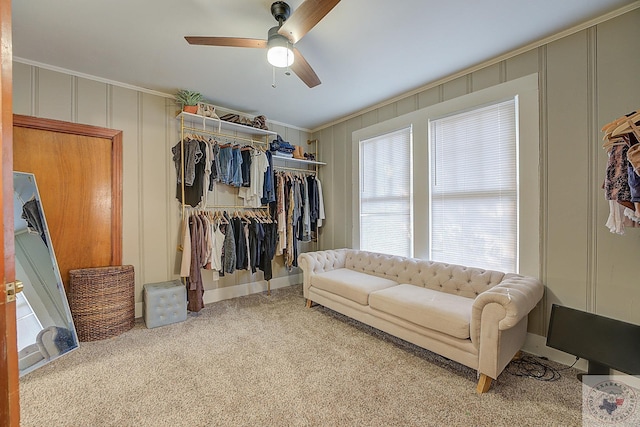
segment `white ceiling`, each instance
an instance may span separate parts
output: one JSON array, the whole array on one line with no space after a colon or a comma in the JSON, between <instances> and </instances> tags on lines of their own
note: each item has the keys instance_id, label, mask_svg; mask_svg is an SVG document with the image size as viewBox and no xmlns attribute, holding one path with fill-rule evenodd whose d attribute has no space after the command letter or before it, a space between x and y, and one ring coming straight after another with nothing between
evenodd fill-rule
<instances>
[{"instance_id":1,"label":"white ceiling","mask_svg":"<svg viewBox=\"0 0 640 427\"><path fill-rule=\"evenodd\" d=\"M272 72L263 49L193 46L184 41L184 35L243 37L265 39L268 29L277 24L270 12L271 0L120 0L98 1L76 0L48 1L24 0L13 2L13 55L19 61L52 67L169 94L181 88L200 91L210 103L256 115L265 114L268 119L306 129L314 129L327 123L501 55L625 6L639 3L628 0L343 0L296 45L319 76L322 84L309 90L294 74L286 77L281 69L276 71L276 89L272 88ZM293 12L303 0L289 0Z\"/></svg>"}]
</instances>

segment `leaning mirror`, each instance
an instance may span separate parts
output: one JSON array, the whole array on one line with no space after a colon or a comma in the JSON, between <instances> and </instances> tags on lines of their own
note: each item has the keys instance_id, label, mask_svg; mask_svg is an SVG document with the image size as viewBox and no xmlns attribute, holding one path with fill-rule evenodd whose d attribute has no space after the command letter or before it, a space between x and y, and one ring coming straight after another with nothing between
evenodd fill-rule
<instances>
[{"instance_id":1,"label":"leaning mirror","mask_svg":"<svg viewBox=\"0 0 640 427\"><path fill-rule=\"evenodd\" d=\"M79 347L78 340L52 244L34 175L29 173L14 172L14 222L15 244L15 267L16 279L23 282L23 292L17 294L16 300L18 353L20 377Z\"/></svg>"}]
</instances>

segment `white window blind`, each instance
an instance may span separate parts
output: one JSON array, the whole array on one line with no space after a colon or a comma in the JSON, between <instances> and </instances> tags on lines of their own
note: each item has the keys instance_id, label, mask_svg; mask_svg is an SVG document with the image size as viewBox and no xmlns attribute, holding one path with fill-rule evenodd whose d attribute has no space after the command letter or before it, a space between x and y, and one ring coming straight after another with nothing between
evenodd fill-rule
<instances>
[{"instance_id":1,"label":"white window blind","mask_svg":"<svg viewBox=\"0 0 640 427\"><path fill-rule=\"evenodd\" d=\"M360 141L360 249L403 256L413 256L412 185L411 127L403 129L372 138Z\"/></svg>"},{"instance_id":2,"label":"white window blind","mask_svg":"<svg viewBox=\"0 0 640 427\"><path fill-rule=\"evenodd\" d=\"M431 164L431 224L430 242L431 260L510 272L517 272L518 258L518 189L516 103L515 99L430 121Z\"/></svg>"}]
</instances>

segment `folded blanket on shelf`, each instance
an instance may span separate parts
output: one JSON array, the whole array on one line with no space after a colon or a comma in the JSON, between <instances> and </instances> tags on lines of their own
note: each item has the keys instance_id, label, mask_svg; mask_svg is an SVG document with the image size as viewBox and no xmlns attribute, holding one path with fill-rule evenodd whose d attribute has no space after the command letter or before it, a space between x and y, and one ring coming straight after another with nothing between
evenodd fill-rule
<instances>
[{"instance_id":1,"label":"folded blanket on shelf","mask_svg":"<svg viewBox=\"0 0 640 427\"><path fill-rule=\"evenodd\" d=\"M291 154L295 151L295 146L291 145L290 143L283 140L280 135L277 135L277 138L271 142L270 147L270 151Z\"/></svg>"}]
</instances>

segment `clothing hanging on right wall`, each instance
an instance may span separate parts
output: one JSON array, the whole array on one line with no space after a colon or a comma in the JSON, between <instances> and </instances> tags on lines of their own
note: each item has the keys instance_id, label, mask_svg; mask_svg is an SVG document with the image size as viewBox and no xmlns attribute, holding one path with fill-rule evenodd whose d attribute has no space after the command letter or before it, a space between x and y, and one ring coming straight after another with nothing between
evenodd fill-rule
<instances>
[{"instance_id":1,"label":"clothing hanging on right wall","mask_svg":"<svg viewBox=\"0 0 640 427\"><path fill-rule=\"evenodd\" d=\"M605 179L603 185L605 196L609 203L610 212L606 225L612 233L623 234L625 227L640 227L640 112L634 111L607 124L601 130L605 133L603 148L607 150L608 158Z\"/></svg>"}]
</instances>

